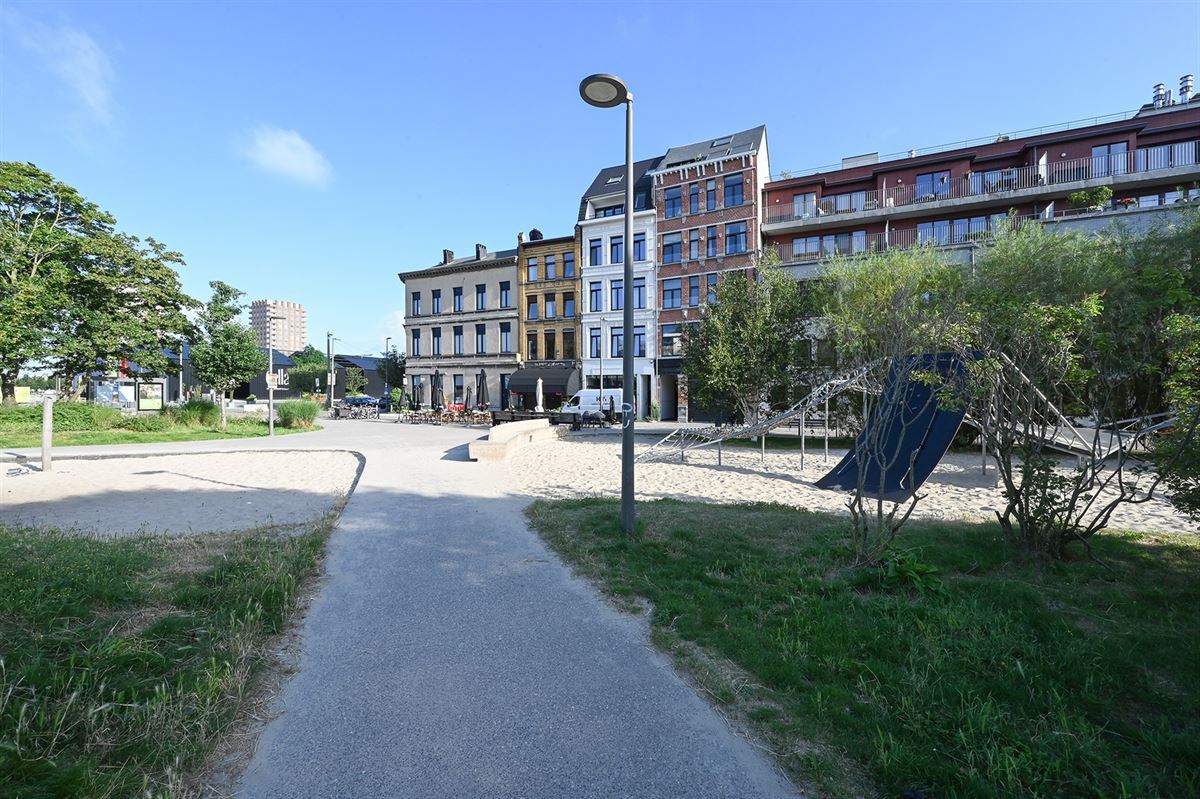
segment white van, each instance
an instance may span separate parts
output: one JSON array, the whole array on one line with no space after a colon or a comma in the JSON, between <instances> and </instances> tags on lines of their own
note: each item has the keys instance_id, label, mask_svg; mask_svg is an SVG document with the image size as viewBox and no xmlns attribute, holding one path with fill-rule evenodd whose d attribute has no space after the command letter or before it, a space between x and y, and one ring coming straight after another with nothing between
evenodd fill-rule
<instances>
[{"instance_id":1,"label":"white van","mask_svg":"<svg viewBox=\"0 0 1200 799\"><path fill-rule=\"evenodd\" d=\"M618 418L621 414L623 398L623 390L619 388L610 388L606 389L586 389L578 391L567 401L559 412L560 417L574 416L581 421L585 414L594 414L603 415L608 414L611 408L611 418Z\"/></svg>"}]
</instances>

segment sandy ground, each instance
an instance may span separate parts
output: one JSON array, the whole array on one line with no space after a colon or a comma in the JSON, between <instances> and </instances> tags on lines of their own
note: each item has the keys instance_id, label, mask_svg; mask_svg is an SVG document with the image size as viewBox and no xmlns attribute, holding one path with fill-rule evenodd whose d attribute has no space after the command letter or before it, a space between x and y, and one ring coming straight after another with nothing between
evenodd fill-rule
<instances>
[{"instance_id":1,"label":"sandy ground","mask_svg":"<svg viewBox=\"0 0 1200 799\"><path fill-rule=\"evenodd\" d=\"M0 522L54 527L97 535L128 535L142 533L197 534L242 530L269 524L289 525L321 517L351 486L358 468L358 458L346 451L244 451L235 453L190 454L86 460L58 460L49 474L10 463L0 464Z\"/></svg>"},{"instance_id":2,"label":"sandy ground","mask_svg":"<svg viewBox=\"0 0 1200 799\"><path fill-rule=\"evenodd\" d=\"M846 451L832 449L826 462L819 442L805 457L803 470L798 450L771 452L769 446L764 464L757 449L726 447L719 467L715 448L690 454L686 463L637 463L635 489L639 499L673 498L723 503L750 502L775 502L812 510L845 511L843 493L816 489L811 483L826 474ZM538 442L516 450L508 462L514 481L529 495L550 498L619 494L619 443L616 439L582 438ZM993 520L1003 505L995 467L990 462L985 476L981 471L980 455L948 453L920 491L926 496L919 503L913 517L959 520ZM1112 516L1111 528L1155 532L1197 532L1197 525L1175 511L1169 503L1157 497L1145 504L1123 506ZM638 442L638 453L650 445Z\"/></svg>"}]
</instances>

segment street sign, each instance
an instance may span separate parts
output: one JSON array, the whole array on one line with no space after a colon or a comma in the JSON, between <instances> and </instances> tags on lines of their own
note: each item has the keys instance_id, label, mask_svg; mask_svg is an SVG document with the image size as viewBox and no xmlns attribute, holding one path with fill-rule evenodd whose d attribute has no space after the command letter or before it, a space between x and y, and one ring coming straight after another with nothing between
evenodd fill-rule
<instances>
[{"instance_id":1,"label":"street sign","mask_svg":"<svg viewBox=\"0 0 1200 799\"><path fill-rule=\"evenodd\" d=\"M275 372L270 372L266 373L265 377L268 388L272 389L285 388L289 385L289 375L287 371L281 369Z\"/></svg>"}]
</instances>

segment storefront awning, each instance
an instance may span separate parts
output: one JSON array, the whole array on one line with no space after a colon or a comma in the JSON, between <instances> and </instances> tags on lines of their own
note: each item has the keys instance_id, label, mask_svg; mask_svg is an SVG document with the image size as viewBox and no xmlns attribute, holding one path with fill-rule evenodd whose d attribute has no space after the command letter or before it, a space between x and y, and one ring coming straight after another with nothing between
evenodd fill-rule
<instances>
[{"instance_id":1,"label":"storefront awning","mask_svg":"<svg viewBox=\"0 0 1200 799\"><path fill-rule=\"evenodd\" d=\"M543 394L548 395L561 394L565 396L574 395L580 388L580 379L578 369L564 366L528 366L517 370L509 379L508 390L518 393L535 393L539 377L543 382Z\"/></svg>"}]
</instances>

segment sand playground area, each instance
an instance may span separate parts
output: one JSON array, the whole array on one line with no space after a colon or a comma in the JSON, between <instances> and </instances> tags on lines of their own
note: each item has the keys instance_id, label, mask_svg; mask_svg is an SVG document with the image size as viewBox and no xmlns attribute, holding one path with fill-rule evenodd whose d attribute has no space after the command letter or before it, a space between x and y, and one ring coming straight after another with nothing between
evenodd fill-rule
<instances>
[{"instance_id":1,"label":"sand playground area","mask_svg":"<svg viewBox=\"0 0 1200 799\"><path fill-rule=\"evenodd\" d=\"M42 473L32 464L0 463L0 522L10 525L42 526L101 536L124 536L140 534L191 535L245 530L266 525L295 525L322 517L351 489L359 468L358 457L347 451L242 451L238 452L140 456L98 459L57 459L50 473Z\"/></svg>"},{"instance_id":2,"label":"sand playground area","mask_svg":"<svg viewBox=\"0 0 1200 799\"><path fill-rule=\"evenodd\" d=\"M686 463L637 462L635 489L638 500L668 498L722 503L773 502L816 511L845 512L844 494L815 488L813 482L826 474L846 452L831 448L827 461L819 441L807 451L802 469L799 450L772 450L769 440L764 463L757 448L724 446L720 467L715 446L688 453ZM535 442L514 452L508 463L512 479L522 492L541 499L619 495L620 443L616 438L590 436ZM994 464L989 462L986 474L982 471L980 454L948 453L918 493L925 495L913 512L913 518L991 522L1004 503ZM1146 503L1122 506L1114 513L1109 527L1115 529L1149 532L1200 533L1200 529L1156 492L1155 498ZM638 441L637 453L651 445ZM1074 460L1065 459L1062 468L1069 469Z\"/></svg>"}]
</instances>

